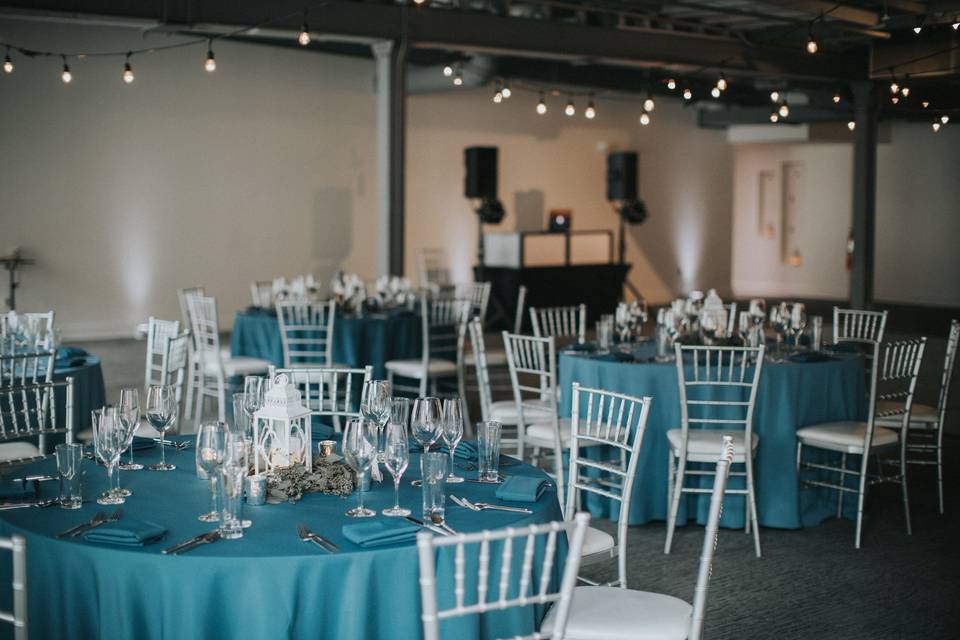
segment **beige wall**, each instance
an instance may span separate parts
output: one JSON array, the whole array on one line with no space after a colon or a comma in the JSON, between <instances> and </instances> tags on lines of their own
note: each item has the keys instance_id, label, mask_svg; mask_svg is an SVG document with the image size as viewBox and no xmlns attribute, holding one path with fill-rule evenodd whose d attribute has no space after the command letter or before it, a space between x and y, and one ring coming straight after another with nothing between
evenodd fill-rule
<instances>
[{"instance_id":1,"label":"beige wall","mask_svg":"<svg viewBox=\"0 0 960 640\"><path fill-rule=\"evenodd\" d=\"M54 308L67 338L126 335L147 316L178 317L175 288L203 283L219 300L222 327L229 327L236 310L249 304L248 281L312 271L325 282L338 267L375 277L376 206L374 62L222 41L216 45L217 72L203 72L203 46L133 58L136 81L128 87L121 82L122 59L73 61L74 84L62 85L57 60L16 58L16 72L0 77L0 133L5 163L0 175L0 254L18 245L39 262L24 272L18 307L24 310ZM485 89L413 96L409 100L407 188L407 269L413 275L415 248L447 242L457 278L467 278L476 252L476 219L462 195L464 147L477 144L500 146L500 194L509 214L501 230L516 229L518 204L535 214L556 207L573 208L575 229L616 228L617 220L605 200L605 157L610 149L638 149L641 154L641 193L651 212L647 224L629 229L628 259L636 265L630 279L652 301L663 301L684 290L713 286L729 290L732 153L721 132L698 130L694 112L661 100L650 128L637 125L638 105L597 98L597 120L563 117L561 99L554 99L547 117L534 114L535 96L519 94L498 107ZM0 21L0 36L36 49L113 50L170 42L164 35L141 36L130 30L71 27Z\"/></svg>"}]
</instances>

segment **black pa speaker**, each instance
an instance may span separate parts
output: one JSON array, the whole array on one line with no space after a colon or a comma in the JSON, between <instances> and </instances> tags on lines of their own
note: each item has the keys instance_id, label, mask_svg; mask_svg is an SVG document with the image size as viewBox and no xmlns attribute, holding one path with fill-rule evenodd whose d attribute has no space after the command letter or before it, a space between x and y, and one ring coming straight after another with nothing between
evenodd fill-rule
<instances>
[{"instance_id":1,"label":"black pa speaker","mask_svg":"<svg viewBox=\"0 0 960 640\"><path fill-rule=\"evenodd\" d=\"M637 168L638 156L636 152L616 152L608 154L607 171L607 201L637 200Z\"/></svg>"},{"instance_id":2,"label":"black pa speaker","mask_svg":"<svg viewBox=\"0 0 960 640\"><path fill-rule=\"evenodd\" d=\"M465 178L464 195L468 198L496 199L497 195L497 147L470 147L465 149L464 155L465 165Z\"/></svg>"}]
</instances>

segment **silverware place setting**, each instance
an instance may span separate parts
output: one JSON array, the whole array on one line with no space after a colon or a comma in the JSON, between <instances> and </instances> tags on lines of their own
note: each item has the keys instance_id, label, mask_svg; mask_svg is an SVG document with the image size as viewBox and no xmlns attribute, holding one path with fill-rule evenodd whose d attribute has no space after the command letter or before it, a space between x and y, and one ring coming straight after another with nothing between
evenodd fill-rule
<instances>
[{"instance_id":1,"label":"silverware place setting","mask_svg":"<svg viewBox=\"0 0 960 640\"><path fill-rule=\"evenodd\" d=\"M312 542L330 553L336 553L339 551L339 547L331 541L313 532L303 524L299 524L297 528L298 536L302 542Z\"/></svg>"},{"instance_id":2,"label":"silverware place setting","mask_svg":"<svg viewBox=\"0 0 960 640\"><path fill-rule=\"evenodd\" d=\"M166 555L179 554L190 550L202 545L213 543L221 539L219 528L211 531L194 537L162 550L161 553Z\"/></svg>"},{"instance_id":3,"label":"silverware place setting","mask_svg":"<svg viewBox=\"0 0 960 640\"><path fill-rule=\"evenodd\" d=\"M408 521L416 525L440 535L454 535L456 532L448 527L445 528L442 526L431 523L427 523L412 516L405 516L404 518Z\"/></svg>"},{"instance_id":4,"label":"silverware place setting","mask_svg":"<svg viewBox=\"0 0 960 640\"><path fill-rule=\"evenodd\" d=\"M467 499L451 495L451 500L462 507L477 512L487 510L492 510L516 513L533 514L532 510L521 507L514 507L502 505L498 505L482 502L472 502Z\"/></svg>"},{"instance_id":5,"label":"silverware place setting","mask_svg":"<svg viewBox=\"0 0 960 640\"><path fill-rule=\"evenodd\" d=\"M115 522L121 519L123 515L123 509L118 509L108 516L105 511L99 511L88 521L79 524L57 534L55 538L74 537L80 534L108 523Z\"/></svg>"}]
</instances>

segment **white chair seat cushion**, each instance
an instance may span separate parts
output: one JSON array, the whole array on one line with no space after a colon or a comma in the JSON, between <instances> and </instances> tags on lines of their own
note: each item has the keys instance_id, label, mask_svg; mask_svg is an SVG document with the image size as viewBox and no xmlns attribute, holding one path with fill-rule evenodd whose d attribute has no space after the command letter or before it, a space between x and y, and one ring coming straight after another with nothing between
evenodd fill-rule
<instances>
[{"instance_id":1,"label":"white chair seat cushion","mask_svg":"<svg viewBox=\"0 0 960 640\"><path fill-rule=\"evenodd\" d=\"M849 453L862 453L864 449L864 442L867 426L867 422L845 421L824 423L801 428L797 432L797 436L803 445ZM884 447L897 443L899 439L896 431L889 429L875 426L873 435L872 448Z\"/></svg>"},{"instance_id":2,"label":"white chair seat cushion","mask_svg":"<svg viewBox=\"0 0 960 640\"><path fill-rule=\"evenodd\" d=\"M508 363L505 351L499 350L485 352L487 367L506 367ZM471 352L464 355L464 364L471 366L475 366L476 360L474 353Z\"/></svg>"},{"instance_id":3,"label":"white chair seat cushion","mask_svg":"<svg viewBox=\"0 0 960 640\"><path fill-rule=\"evenodd\" d=\"M592 527L588 527L586 533L581 556L587 556L611 550L615 547L615 540L611 535L601 530Z\"/></svg>"},{"instance_id":4,"label":"white chair seat cushion","mask_svg":"<svg viewBox=\"0 0 960 640\"><path fill-rule=\"evenodd\" d=\"M230 377L241 375L252 375L267 372L272 363L266 360L257 358L242 356L222 359L224 375ZM217 371L217 362L205 362L206 373L210 375L216 375Z\"/></svg>"},{"instance_id":5,"label":"white chair seat cushion","mask_svg":"<svg viewBox=\"0 0 960 640\"><path fill-rule=\"evenodd\" d=\"M421 359L410 359L406 360L393 360L385 363L386 370L398 376L420 379L423 373L423 364ZM432 359L428 361L427 370L428 377L435 377L456 375L457 371L456 363L452 361L439 359Z\"/></svg>"},{"instance_id":6,"label":"white chair seat cushion","mask_svg":"<svg viewBox=\"0 0 960 640\"><path fill-rule=\"evenodd\" d=\"M911 412L910 421L911 425L918 425L929 428L937 423L939 419L939 414L936 407L924 404L914 403L911 408ZM900 428L902 416L890 416L892 417L876 418L875 424ZM893 403L886 401L878 401L876 409L878 414L902 406L901 403Z\"/></svg>"},{"instance_id":7,"label":"white chair seat cushion","mask_svg":"<svg viewBox=\"0 0 960 640\"><path fill-rule=\"evenodd\" d=\"M14 460L36 457L42 454L35 444L28 442L11 442L0 444L0 462Z\"/></svg>"},{"instance_id":8,"label":"white chair seat cushion","mask_svg":"<svg viewBox=\"0 0 960 640\"><path fill-rule=\"evenodd\" d=\"M693 606L684 601L668 595L611 587L575 587L570 607L565 640L683 640L687 638ZM555 604L545 617L540 630L541 636L548 637L552 631L557 608Z\"/></svg>"},{"instance_id":9,"label":"white chair seat cushion","mask_svg":"<svg viewBox=\"0 0 960 640\"><path fill-rule=\"evenodd\" d=\"M519 420L516 402L512 399L493 402L490 407L490 419L498 421L505 425L514 425L518 424ZM525 404L524 409L524 415L527 422L539 422L550 419L552 415L552 410L549 402L545 401L530 401Z\"/></svg>"},{"instance_id":10,"label":"white chair seat cushion","mask_svg":"<svg viewBox=\"0 0 960 640\"><path fill-rule=\"evenodd\" d=\"M734 449L734 462L743 462L745 458L745 431L727 431L720 429L689 429L688 434L687 455L689 459L694 461L715 462L722 451L722 436L727 435L732 436ZM679 454L682 442L682 429L672 429L667 432L668 440L675 455ZM751 450L755 450L759 440L757 434L751 433Z\"/></svg>"},{"instance_id":11,"label":"white chair seat cushion","mask_svg":"<svg viewBox=\"0 0 960 640\"><path fill-rule=\"evenodd\" d=\"M526 428L525 435L525 444L528 446L536 446L553 447L555 443L554 436L554 427L552 422L544 422L531 424ZM572 426L569 418L562 418L558 422L561 446L565 449L570 447Z\"/></svg>"}]
</instances>

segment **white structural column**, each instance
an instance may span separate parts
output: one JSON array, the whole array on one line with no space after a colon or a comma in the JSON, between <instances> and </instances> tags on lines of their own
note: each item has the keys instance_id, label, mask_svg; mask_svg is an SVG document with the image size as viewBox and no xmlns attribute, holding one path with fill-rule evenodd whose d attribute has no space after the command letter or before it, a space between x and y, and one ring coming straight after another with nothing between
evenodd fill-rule
<instances>
[{"instance_id":1,"label":"white structural column","mask_svg":"<svg viewBox=\"0 0 960 640\"><path fill-rule=\"evenodd\" d=\"M378 191L377 242L377 275L402 275L404 270L404 171L405 149L405 47L395 42L387 40L374 43L372 48L376 62L376 106Z\"/></svg>"}]
</instances>

